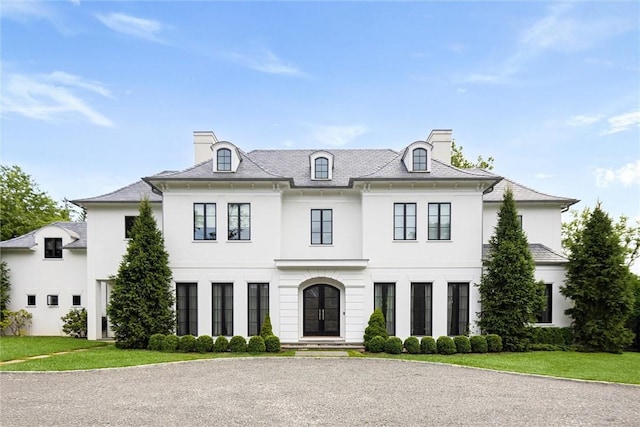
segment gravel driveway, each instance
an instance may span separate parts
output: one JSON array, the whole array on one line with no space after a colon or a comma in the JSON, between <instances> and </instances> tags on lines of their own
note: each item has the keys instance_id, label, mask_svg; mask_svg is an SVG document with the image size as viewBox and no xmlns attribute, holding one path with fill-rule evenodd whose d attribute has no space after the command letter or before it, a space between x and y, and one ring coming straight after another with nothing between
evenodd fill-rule
<instances>
[{"instance_id":1,"label":"gravel driveway","mask_svg":"<svg viewBox=\"0 0 640 427\"><path fill-rule=\"evenodd\" d=\"M343 358L241 358L209 360L117 369L51 373L0 373L0 425L5 426L173 425L188 426L321 425L344 426L367 425L403 426L412 425L564 425L640 425L640 387L553 379L426 363L373 359Z\"/></svg>"}]
</instances>

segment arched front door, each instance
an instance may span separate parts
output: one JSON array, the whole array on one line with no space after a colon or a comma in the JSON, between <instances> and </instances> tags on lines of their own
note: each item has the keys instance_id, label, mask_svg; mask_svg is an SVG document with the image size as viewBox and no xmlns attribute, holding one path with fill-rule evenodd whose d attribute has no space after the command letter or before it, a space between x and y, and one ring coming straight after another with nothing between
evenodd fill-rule
<instances>
[{"instance_id":1,"label":"arched front door","mask_svg":"<svg viewBox=\"0 0 640 427\"><path fill-rule=\"evenodd\" d=\"M306 288L303 292L303 309L304 313L303 322L303 332L304 336L340 336L340 290L330 285L320 284Z\"/></svg>"}]
</instances>

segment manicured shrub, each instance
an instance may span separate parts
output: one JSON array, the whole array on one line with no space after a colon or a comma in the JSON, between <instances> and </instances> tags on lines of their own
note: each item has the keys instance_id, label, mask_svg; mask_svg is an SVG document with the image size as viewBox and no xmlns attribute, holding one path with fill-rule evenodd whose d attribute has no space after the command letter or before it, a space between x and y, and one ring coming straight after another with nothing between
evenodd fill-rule
<instances>
[{"instance_id":1,"label":"manicured shrub","mask_svg":"<svg viewBox=\"0 0 640 427\"><path fill-rule=\"evenodd\" d=\"M148 347L149 350L158 351L162 350L163 342L165 338L165 334L153 334L150 338L149 340Z\"/></svg>"},{"instance_id":2,"label":"manicured shrub","mask_svg":"<svg viewBox=\"0 0 640 427\"><path fill-rule=\"evenodd\" d=\"M407 338L406 338L404 342L404 347L408 354L419 354L420 352L420 343L418 339L418 338L412 336Z\"/></svg>"},{"instance_id":3,"label":"manicured shrub","mask_svg":"<svg viewBox=\"0 0 640 427\"><path fill-rule=\"evenodd\" d=\"M386 340L385 347L385 352L389 354L398 354L402 353L403 345L403 344L402 340L398 337L392 336L394 337L390 337Z\"/></svg>"},{"instance_id":4,"label":"manicured shrub","mask_svg":"<svg viewBox=\"0 0 640 427\"><path fill-rule=\"evenodd\" d=\"M384 351L385 349L386 339L383 337L378 335L378 336L373 337L369 342L369 347L368 351L372 353L380 353Z\"/></svg>"},{"instance_id":5,"label":"manicured shrub","mask_svg":"<svg viewBox=\"0 0 640 427\"><path fill-rule=\"evenodd\" d=\"M549 344L530 344L529 349L529 351L562 351L567 350L567 346L560 346Z\"/></svg>"},{"instance_id":6,"label":"manicured shrub","mask_svg":"<svg viewBox=\"0 0 640 427\"><path fill-rule=\"evenodd\" d=\"M178 349L179 339L176 335L166 335L162 343L162 351L167 352L174 352Z\"/></svg>"},{"instance_id":7,"label":"manicured shrub","mask_svg":"<svg viewBox=\"0 0 640 427\"><path fill-rule=\"evenodd\" d=\"M195 351L196 342L196 338L192 335L185 335L180 337L178 345L178 351L186 353Z\"/></svg>"},{"instance_id":8,"label":"manicured shrub","mask_svg":"<svg viewBox=\"0 0 640 427\"><path fill-rule=\"evenodd\" d=\"M434 338L430 336L424 336L426 337L422 337L420 345L421 349L421 353L426 354L433 354L437 353L437 347L436 342Z\"/></svg>"},{"instance_id":9,"label":"manicured shrub","mask_svg":"<svg viewBox=\"0 0 640 427\"><path fill-rule=\"evenodd\" d=\"M471 347L469 338L466 336L460 335L462 336L455 336L453 339L456 348L456 352L459 353L470 353L471 351Z\"/></svg>"},{"instance_id":10,"label":"manicured shrub","mask_svg":"<svg viewBox=\"0 0 640 427\"><path fill-rule=\"evenodd\" d=\"M223 336L219 336L215 341L213 350L215 351L213 352L225 352L229 350L229 342L227 338Z\"/></svg>"},{"instance_id":11,"label":"manicured shrub","mask_svg":"<svg viewBox=\"0 0 640 427\"><path fill-rule=\"evenodd\" d=\"M369 320L368 325L365 330L364 337L364 347L368 350L369 341L376 336L380 336L386 339L389 336L386 327L384 315L381 309L377 307L371 315Z\"/></svg>"},{"instance_id":12,"label":"manicured shrub","mask_svg":"<svg viewBox=\"0 0 640 427\"><path fill-rule=\"evenodd\" d=\"M272 325L271 323L269 314L267 313L263 322L260 330L259 335L264 339L268 336L273 335Z\"/></svg>"},{"instance_id":13,"label":"manicured shrub","mask_svg":"<svg viewBox=\"0 0 640 427\"><path fill-rule=\"evenodd\" d=\"M70 336L78 338L86 338L87 330L87 312L85 308L79 309L71 309L65 316L61 317L63 324L62 328L63 332Z\"/></svg>"},{"instance_id":14,"label":"manicured shrub","mask_svg":"<svg viewBox=\"0 0 640 427\"><path fill-rule=\"evenodd\" d=\"M550 344L556 346L569 346L573 344L573 336L571 328L545 327L535 327L531 329L531 338L530 342L532 345L541 344Z\"/></svg>"},{"instance_id":15,"label":"manicured shrub","mask_svg":"<svg viewBox=\"0 0 640 427\"><path fill-rule=\"evenodd\" d=\"M273 335L269 335L264 339L265 341L265 345L266 351L271 353L275 353L280 351L281 347L280 339L277 336Z\"/></svg>"},{"instance_id":16,"label":"manicured shrub","mask_svg":"<svg viewBox=\"0 0 640 427\"><path fill-rule=\"evenodd\" d=\"M247 350L247 344L246 339L242 336L236 335L231 338L229 342L229 348L231 352L239 353L240 352L246 352Z\"/></svg>"},{"instance_id":17,"label":"manicured shrub","mask_svg":"<svg viewBox=\"0 0 640 427\"><path fill-rule=\"evenodd\" d=\"M486 336L474 336L470 337L471 352L476 353L485 353L488 351L487 348L487 341L485 337Z\"/></svg>"},{"instance_id":18,"label":"manicured shrub","mask_svg":"<svg viewBox=\"0 0 640 427\"><path fill-rule=\"evenodd\" d=\"M437 349L439 354L449 355L456 353L456 347L453 339L447 336L440 336L437 340Z\"/></svg>"},{"instance_id":19,"label":"manicured shrub","mask_svg":"<svg viewBox=\"0 0 640 427\"><path fill-rule=\"evenodd\" d=\"M202 353L210 352L213 350L213 346L214 342L212 337L208 335L200 335L196 340L196 346L195 348L197 352Z\"/></svg>"},{"instance_id":20,"label":"manicured shrub","mask_svg":"<svg viewBox=\"0 0 640 427\"><path fill-rule=\"evenodd\" d=\"M502 351L502 340L500 336L495 334L489 334L487 335L486 336L487 346L488 352L498 352Z\"/></svg>"},{"instance_id":21,"label":"manicured shrub","mask_svg":"<svg viewBox=\"0 0 640 427\"><path fill-rule=\"evenodd\" d=\"M252 336L249 340L248 346L247 347L247 351L250 353L262 353L266 351L266 347L264 339L260 336L256 336Z\"/></svg>"}]
</instances>

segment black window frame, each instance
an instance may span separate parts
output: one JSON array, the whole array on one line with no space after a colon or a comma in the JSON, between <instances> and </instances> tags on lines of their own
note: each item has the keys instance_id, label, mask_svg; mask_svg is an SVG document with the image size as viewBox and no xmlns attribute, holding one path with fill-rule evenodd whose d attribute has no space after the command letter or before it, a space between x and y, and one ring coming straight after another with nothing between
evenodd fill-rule
<instances>
[{"instance_id":1,"label":"black window frame","mask_svg":"<svg viewBox=\"0 0 640 427\"><path fill-rule=\"evenodd\" d=\"M319 180L329 180L329 158L322 156L324 157L318 157L314 159L314 179Z\"/></svg>"},{"instance_id":2,"label":"black window frame","mask_svg":"<svg viewBox=\"0 0 640 427\"><path fill-rule=\"evenodd\" d=\"M402 241L404 240L413 241L417 239L417 203L394 203L394 231L393 236L395 241ZM407 213L407 206L413 206L413 215ZM413 227L409 227L407 224L409 218L413 217ZM400 215L398 214L397 210L401 205L402 211ZM413 231L413 236L409 238L411 231ZM398 234L399 230L402 233L400 238Z\"/></svg>"},{"instance_id":3,"label":"black window frame","mask_svg":"<svg viewBox=\"0 0 640 427\"><path fill-rule=\"evenodd\" d=\"M211 308L212 324L212 336L233 336L234 323L233 320L233 283L212 283L212 304ZM220 297L220 307L217 307L216 298ZM215 292L217 288L220 292L219 293Z\"/></svg>"},{"instance_id":4,"label":"black window frame","mask_svg":"<svg viewBox=\"0 0 640 427\"><path fill-rule=\"evenodd\" d=\"M469 322L470 310L469 305L470 287L468 282L448 282L448 289L447 312L447 333L450 336L465 335L469 332ZM461 294L461 288L464 288L466 295ZM464 315L460 316L462 312Z\"/></svg>"},{"instance_id":5,"label":"black window frame","mask_svg":"<svg viewBox=\"0 0 640 427\"><path fill-rule=\"evenodd\" d=\"M248 329L248 337L252 336L259 335L266 315L269 314L269 282L261 283L255 282L257 283L248 283L247 313Z\"/></svg>"},{"instance_id":6,"label":"black window frame","mask_svg":"<svg viewBox=\"0 0 640 427\"><path fill-rule=\"evenodd\" d=\"M545 299L545 307L537 316L537 323L541 323L548 324L553 323L553 317L552 313L553 305L553 284L549 283L544 283L545 291L544 295Z\"/></svg>"},{"instance_id":7,"label":"black window frame","mask_svg":"<svg viewBox=\"0 0 640 427\"><path fill-rule=\"evenodd\" d=\"M37 305L37 299L35 294L28 294L27 297L27 304L25 304L29 307L32 307Z\"/></svg>"},{"instance_id":8,"label":"black window frame","mask_svg":"<svg viewBox=\"0 0 640 427\"><path fill-rule=\"evenodd\" d=\"M230 148L219 148L216 153L217 171L226 172L230 172L232 169L232 154Z\"/></svg>"},{"instance_id":9,"label":"black window frame","mask_svg":"<svg viewBox=\"0 0 640 427\"><path fill-rule=\"evenodd\" d=\"M200 202L196 203L193 203L193 240L201 241L206 240L214 241L217 240L217 208L216 203L209 203ZM202 206L202 227L197 227L197 207ZM213 227L210 227L208 223L209 214L209 210L213 210ZM207 234L207 229L213 229L213 236ZM198 236L200 228L202 231L202 236Z\"/></svg>"},{"instance_id":10,"label":"black window frame","mask_svg":"<svg viewBox=\"0 0 640 427\"><path fill-rule=\"evenodd\" d=\"M444 240L448 241L451 240L451 221L452 211L450 202L439 202L437 203L428 203L427 217L427 236L428 240ZM448 206L448 215L444 215L442 212L442 206ZM437 213L432 216L432 206L437 207ZM443 218L448 216L448 224L443 224ZM432 218L436 219L435 226L432 226ZM432 231L435 231L435 237L432 237ZM444 233L445 230L448 234Z\"/></svg>"},{"instance_id":11,"label":"black window frame","mask_svg":"<svg viewBox=\"0 0 640 427\"><path fill-rule=\"evenodd\" d=\"M196 282L178 282L176 285L176 335L180 336L185 335L198 335L198 287Z\"/></svg>"},{"instance_id":12,"label":"black window frame","mask_svg":"<svg viewBox=\"0 0 640 427\"><path fill-rule=\"evenodd\" d=\"M374 309L380 308L382 311L385 318L385 325L389 336L395 336L396 324L396 284L393 282L374 282ZM391 295L389 294L389 290L392 290ZM391 299L391 305L389 303Z\"/></svg>"},{"instance_id":13,"label":"black window frame","mask_svg":"<svg viewBox=\"0 0 640 427\"><path fill-rule=\"evenodd\" d=\"M48 294L47 297L47 306L51 307L55 307L59 306L59 296L56 294Z\"/></svg>"},{"instance_id":14,"label":"black window frame","mask_svg":"<svg viewBox=\"0 0 640 427\"><path fill-rule=\"evenodd\" d=\"M427 149L419 147L414 149L412 153L412 161L413 171L423 172L427 171Z\"/></svg>"},{"instance_id":15,"label":"black window frame","mask_svg":"<svg viewBox=\"0 0 640 427\"><path fill-rule=\"evenodd\" d=\"M333 245L333 209L311 209L311 245ZM314 221L314 212L319 212L320 216L320 221ZM314 231L314 224L319 224L319 231ZM319 237L319 240L314 241L314 237ZM325 219L325 215L329 215L329 219ZM326 231L328 226L329 231Z\"/></svg>"},{"instance_id":16,"label":"black window frame","mask_svg":"<svg viewBox=\"0 0 640 427\"><path fill-rule=\"evenodd\" d=\"M62 259L63 257L62 238L44 238L44 259Z\"/></svg>"},{"instance_id":17,"label":"black window frame","mask_svg":"<svg viewBox=\"0 0 640 427\"><path fill-rule=\"evenodd\" d=\"M228 203L228 240L239 241L251 241L251 203ZM247 214L248 222L248 227L242 228L242 207L246 206L248 210L248 216ZM232 207L234 207L237 206L237 215L233 219L236 219L237 227L232 229L231 224L232 224ZM243 230L247 232L243 235Z\"/></svg>"},{"instance_id":18,"label":"black window frame","mask_svg":"<svg viewBox=\"0 0 640 427\"><path fill-rule=\"evenodd\" d=\"M124 223L125 239L130 239L131 237L131 232L136 219L139 216L136 216L128 215L124 217Z\"/></svg>"},{"instance_id":19,"label":"black window frame","mask_svg":"<svg viewBox=\"0 0 640 427\"><path fill-rule=\"evenodd\" d=\"M430 282L411 282L411 336L431 336L433 323L433 284Z\"/></svg>"},{"instance_id":20,"label":"black window frame","mask_svg":"<svg viewBox=\"0 0 640 427\"><path fill-rule=\"evenodd\" d=\"M81 306L82 304L82 300L81 295L75 294L76 295L72 295L72 306Z\"/></svg>"}]
</instances>

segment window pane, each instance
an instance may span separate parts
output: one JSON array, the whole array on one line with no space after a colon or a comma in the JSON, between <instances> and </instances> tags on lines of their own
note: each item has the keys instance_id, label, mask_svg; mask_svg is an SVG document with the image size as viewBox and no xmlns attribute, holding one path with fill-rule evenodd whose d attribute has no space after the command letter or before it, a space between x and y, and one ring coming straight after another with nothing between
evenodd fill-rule
<instances>
[{"instance_id":1,"label":"window pane","mask_svg":"<svg viewBox=\"0 0 640 427\"><path fill-rule=\"evenodd\" d=\"M194 205L194 240L200 240L204 239L204 205L199 203Z\"/></svg>"}]
</instances>

